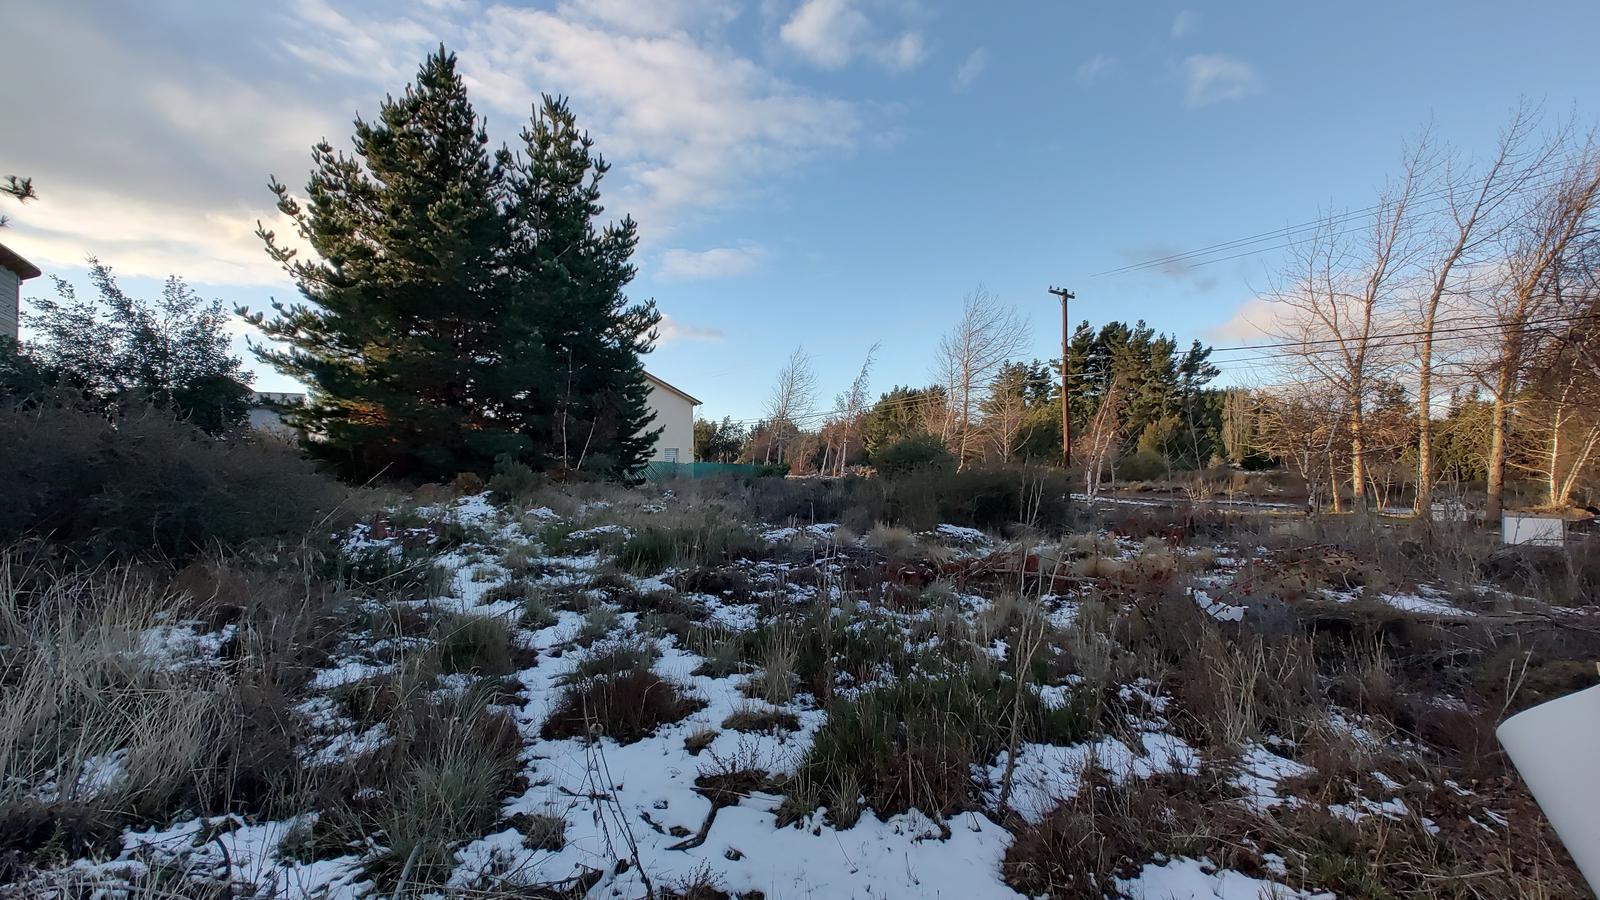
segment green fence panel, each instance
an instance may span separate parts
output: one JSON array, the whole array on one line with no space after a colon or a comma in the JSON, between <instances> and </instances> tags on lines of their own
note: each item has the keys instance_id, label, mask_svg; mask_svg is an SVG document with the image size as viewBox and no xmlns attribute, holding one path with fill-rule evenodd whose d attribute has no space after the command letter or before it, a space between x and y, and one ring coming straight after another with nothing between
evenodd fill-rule
<instances>
[{"instance_id":1,"label":"green fence panel","mask_svg":"<svg viewBox=\"0 0 1600 900\"><path fill-rule=\"evenodd\" d=\"M734 464L705 462L679 463L654 461L646 464L644 478L648 481L661 481L676 478L701 478L719 475L755 475L761 467L753 464Z\"/></svg>"}]
</instances>

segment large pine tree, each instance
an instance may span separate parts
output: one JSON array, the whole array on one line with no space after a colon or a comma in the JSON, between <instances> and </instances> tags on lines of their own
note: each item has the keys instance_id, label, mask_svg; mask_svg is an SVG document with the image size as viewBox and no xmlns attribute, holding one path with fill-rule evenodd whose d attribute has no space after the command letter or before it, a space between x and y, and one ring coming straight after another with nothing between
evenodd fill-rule
<instances>
[{"instance_id":1,"label":"large pine tree","mask_svg":"<svg viewBox=\"0 0 1600 900\"><path fill-rule=\"evenodd\" d=\"M304 260L262 228L268 250L296 280L304 302L274 305L274 317L253 317L267 335L286 343L287 349L259 348L259 357L313 387L310 403L293 420L313 437L310 446L356 476L440 478L462 471L486 472L503 456L544 468L565 466L610 474L631 471L643 462L651 440L640 354L647 351L658 316L650 303L629 307L621 291L634 272L628 260L637 241L632 220L597 233L598 182L605 169L563 104L548 99L525 137L527 156L490 151L484 124L473 110L453 55L442 49L428 58L401 97L385 99L376 123L356 119L353 157L318 143L304 205L275 179L270 187L318 259Z\"/></svg>"},{"instance_id":2,"label":"large pine tree","mask_svg":"<svg viewBox=\"0 0 1600 900\"><path fill-rule=\"evenodd\" d=\"M494 392L535 441L543 465L624 476L639 469L648 459L657 431L646 431L653 418L647 404L649 390L639 356L650 351L660 318L652 300L632 305L623 291L636 272L630 260L637 243L637 226L630 216L599 229L600 183L609 168L564 101L546 95L522 138L524 152L508 163L511 185L509 266L519 280L520 294L532 300L514 310L512 318L537 322L540 345L521 356L521 364L496 373ZM529 401L518 402L519 392L527 392Z\"/></svg>"}]
</instances>

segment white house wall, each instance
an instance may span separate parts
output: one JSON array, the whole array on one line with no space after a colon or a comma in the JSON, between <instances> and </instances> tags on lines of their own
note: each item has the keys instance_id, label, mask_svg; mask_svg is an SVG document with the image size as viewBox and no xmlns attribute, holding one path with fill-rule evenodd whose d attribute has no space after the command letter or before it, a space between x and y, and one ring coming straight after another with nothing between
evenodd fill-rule
<instances>
[{"instance_id":1,"label":"white house wall","mask_svg":"<svg viewBox=\"0 0 1600 900\"><path fill-rule=\"evenodd\" d=\"M665 461L668 457L666 450L676 448L678 463L694 462L693 417L693 404L681 395L651 380L648 404L656 417L650 428L664 428L657 439L652 457L653 461Z\"/></svg>"},{"instance_id":2,"label":"white house wall","mask_svg":"<svg viewBox=\"0 0 1600 900\"><path fill-rule=\"evenodd\" d=\"M8 269L0 267L0 336L17 338L18 332L20 282L17 275Z\"/></svg>"}]
</instances>

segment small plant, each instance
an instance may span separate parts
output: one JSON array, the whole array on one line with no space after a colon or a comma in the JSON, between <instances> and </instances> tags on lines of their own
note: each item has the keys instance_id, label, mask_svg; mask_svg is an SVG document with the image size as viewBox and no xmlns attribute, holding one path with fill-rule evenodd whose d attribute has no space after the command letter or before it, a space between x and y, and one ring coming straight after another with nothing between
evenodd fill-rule
<instances>
[{"instance_id":1,"label":"small plant","mask_svg":"<svg viewBox=\"0 0 1600 900\"><path fill-rule=\"evenodd\" d=\"M567 821L561 816L553 813L523 814L514 819L513 823L523 836L522 842L524 847L531 850L544 850L555 852L562 850L566 844Z\"/></svg>"},{"instance_id":2,"label":"small plant","mask_svg":"<svg viewBox=\"0 0 1600 900\"><path fill-rule=\"evenodd\" d=\"M646 669L635 669L617 674L591 678L566 687L541 729L541 736L547 739L608 736L622 744L633 743L650 735L661 725L679 721L707 705L704 701L686 693L681 687L663 679Z\"/></svg>"},{"instance_id":3,"label":"small plant","mask_svg":"<svg viewBox=\"0 0 1600 900\"><path fill-rule=\"evenodd\" d=\"M450 618L443 623L437 640L440 671L447 674L462 673L484 676L499 676L515 672L513 636L503 620L491 616L462 615Z\"/></svg>"},{"instance_id":4,"label":"small plant","mask_svg":"<svg viewBox=\"0 0 1600 900\"><path fill-rule=\"evenodd\" d=\"M526 500L544 487L544 478L524 463L503 456L496 460L494 471L487 485L494 499L504 503Z\"/></svg>"},{"instance_id":5,"label":"small plant","mask_svg":"<svg viewBox=\"0 0 1600 900\"><path fill-rule=\"evenodd\" d=\"M696 756L708 748L720 734L718 730L708 727L700 727L685 737L684 744L686 750L691 756Z\"/></svg>"},{"instance_id":6,"label":"small plant","mask_svg":"<svg viewBox=\"0 0 1600 900\"><path fill-rule=\"evenodd\" d=\"M611 606L595 606L589 613L574 639L581 646L588 646L609 636L618 626L618 614Z\"/></svg>"},{"instance_id":7,"label":"small plant","mask_svg":"<svg viewBox=\"0 0 1600 900\"><path fill-rule=\"evenodd\" d=\"M510 785L520 747L514 724L506 717L485 711L481 697L472 694L445 705L416 709L409 720L395 723L416 736L394 752L406 754L394 763L394 774L374 819L388 853L376 864L377 874L394 882L409 867L408 884L437 883L450 873L455 845L483 833L500 817L500 799Z\"/></svg>"},{"instance_id":8,"label":"small plant","mask_svg":"<svg viewBox=\"0 0 1600 900\"><path fill-rule=\"evenodd\" d=\"M798 640L792 629L780 624L769 630L762 654L763 668L756 683L760 696L769 703L777 704L792 701L794 694L794 675L799 653Z\"/></svg>"},{"instance_id":9,"label":"small plant","mask_svg":"<svg viewBox=\"0 0 1600 900\"><path fill-rule=\"evenodd\" d=\"M781 731L797 731L800 726L799 719L794 713L776 708L747 705L742 705L724 720L723 727L734 731L750 733L777 733Z\"/></svg>"},{"instance_id":10,"label":"small plant","mask_svg":"<svg viewBox=\"0 0 1600 900\"><path fill-rule=\"evenodd\" d=\"M570 684L594 678L614 676L633 670L648 670L659 656L659 650L653 641L635 638L603 641L595 643L579 659L570 673L563 677L563 683Z\"/></svg>"},{"instance_id":11,"label":"small plant","mask_svg":"<svg viewBox=\"0 0 1600 900\"><path fill-rule=\"evenodd\" d=\"M917 544L915 536L906 529L879 523L868 534L866 539L869 546L883 554L892 562L901 562L910 558L916 550Z\"/></svg>"},{"instance_id":12,"label":"small plant","mask_svg":"<svg viewBox=\"0 0 1600 900\"><path fill-rule=\"evenodd\" d=\"M539 630L551 627L558 623L558 617L540 598L530 597L523 602L523 607L519 619L519 623L523 628L531 630Z\"/></svg>"}]
</instances>

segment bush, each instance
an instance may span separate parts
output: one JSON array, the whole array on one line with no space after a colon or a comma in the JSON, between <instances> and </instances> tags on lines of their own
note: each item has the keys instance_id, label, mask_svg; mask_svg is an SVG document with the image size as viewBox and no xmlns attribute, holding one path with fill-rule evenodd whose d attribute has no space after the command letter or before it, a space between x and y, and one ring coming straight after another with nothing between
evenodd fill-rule
<instances>
[{"instance_id":1,"label":"bush","mask_svg":"<svg viewBox=\"0 0 1600 900\"><path fill-rule=\"evenodd\" d=\"M642 529L624 545L618 555L617 564L627 571L641 575L657 574L669 566L685 568L724 562L762 552L765 548L756 536L744 528L709 519L695 524L676 526L649 526Z\"/></svg>"},{"instance_id":2,"label":"bush","mask_svg":"<svg viewBox=\"0 0 1600 900\"><path fill-rule=\"evenodd\" d=\"M470 692L462 697L441 703L427 703L405 711L405 717L394 723L401 736L387 749L398 757L388 761L390 783L372 823L358 823L362 831L349 837L358 838L374 823L381 831L388 854L374 864L377 873L392 884L409 863L411 884L440 883L453 866L455 845L482 834L500 818L500 798L507 792L515 775L520 741L511 717L486 710L483 697Z\"/></svg>"},{"instance_id":3,"label":"bush","mask_svg":"<svg viewBox=\"0 0 1600 900\"><path fill-rule=\"evenodd\" d=\"M440 656L440 672L447 674L463 673L485 676L500 676L516 671L511 631L499 618L477 615L459 615L445 621L437 640Z\"/></svg>"},{"instance_id":4,"label":"bush","mask_svg":"<svg viewBox=\"0 0 1600 900\"><path fill-rule=\"evenodd\" d=\"M951 676L907 678L835 704L802 763L794 786L815 792L817 799L851 802L860 794L883 817L915 808L935 817L968 807L975 791L973 766L989 760L1007 744L1011 709L1016 696L1015 682L988 668ZM1031 741L1041 736L1042 706L1031 692L1024 696L1022 738ZM786 815L805 814L809 799L791 795Z\"/></svg>"},{"instance_id":5,"label":"bush","mask_svg":"<svg viewBox=\"0 0 1600 900\"><path fill-rule=\"evenodd\" d=\"M650 735L661 725L679 721L706 706L705 702L685 694L681 688L644 668L638 668L623 673L589 678L564 690L540 731L546 740L577 737L608 736L622 744L634 743Z\"/></svg>"},{"instance_id":6,"label":"bush","mask_svg":"<svg viewBox=\"0 0 1600 900\"><path fill-rule=\"evenodd\" d=\"M1059 469L1035 466L994 466L955 472L933 469L919 470L894 480L887 487L886 519L916 530L925 530L942 522L995 531L1023 522L1046 530L1060 530L1071 524L1068 474Z\"/></svg>"},{"instance_id":7,"label":"bush","mask_svg":"<svg viewBox=\"0 0 1600 900\"><path fill-rule=\"evenodd\" d=\"M1171 471L1171 466L1161 454L1148 451L1142 451L1126 455L1117 460L1116 475L1121 481L1147 481L1167 477Z\"/></svg>"},{"instance_id":8,"label":"bush","mask_svg":"<svg viewBox=\"0 0 1600 900\"><path fill-rule=\"evenodd\" d=\"M111 556L158 556L183 561L212 546L238 547L250 543L299 539L317 525L337 526L328 521L350 494L347 488L320 473L287 444L244 432L216 439L154 407L125 411L109 419L93 412L62 406L48 406L27 410L17 407L0 410L0 471L6 472L6 502L0 504L0 543L30 536L48 537L93 560Z\"/></svg>"},{"instance_id":9,"label":"bush","mask_svg":"<svg viewBox=\"0 0 1600 900\"><path fill-rule=\"evenodd\" d=\"M494 472L487 485L495 500L504 503L522 500L529 498L542 488L545 482L544 477L525 464L506 457L502 457L496 461Z\"/></svg>"},{"instance_id":10,"label":"bush","mask_svg":"<svg viewBox=\"0 0 1600 900\"><path fill-rule=\"evenodd\" d=\"M871 460L878 473L885 478L895 478L913 472L930 469L940 471L948 471L955 468L955 458L938 437L924 433L916 433L903 438L874 453Z\"/></svg>"}]
</instances>

